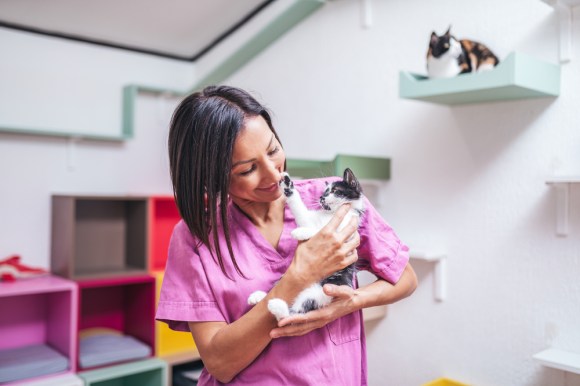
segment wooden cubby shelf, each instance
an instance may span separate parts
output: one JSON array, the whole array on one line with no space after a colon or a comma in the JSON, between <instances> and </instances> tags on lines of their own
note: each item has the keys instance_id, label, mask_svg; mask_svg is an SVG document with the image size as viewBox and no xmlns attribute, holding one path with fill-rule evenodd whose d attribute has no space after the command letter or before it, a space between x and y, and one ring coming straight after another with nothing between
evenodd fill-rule
<instances>
[{"instance_id":1,"label":"wooden cubby shelf","mask_svg":"<svg viewBox=\"0 0 580 386\"><path fill-rule=\"evenodd\" d=\"M539 352L532 357L547 367L548 367L557 369L576 374L580 374L580 354L573 352L552 348Z\"/></svg>"},{"instance_id":2,"label":"wooden cubby shelf","mask_svg":"<svg viewBox=\"0 0 580 386\"><path fill-rule=\"evenodd\" d=\"M51 271L60 276L74 279L93 278L115 276L140 275L148 273L147 251L148 211L147 198L143 197L74 196L54 195L52 199L52 222Z\"/></svg>"},{"instance_id":3,"label":"wooden cubby shelf","mask_svg":"<svg viewBox=\"0 0 580 386\"><path fill-rule=\"evenodd\" d=\"M76 375L72 373L63 374L45 377L29 381L19 382L16 384L19 386L85 386L84 381Z\"/></svg>"},{"instance_id":4,"label":"wooden cubby shelf","mask_svg":"<svg viewBox=\"0 0 580 386\"><path fill-rule=\"evenodd\" d=\"M406 72L400 72L399 81L399 94L401 98L418 100L447 105L455 105L496 101L548 97L557 97L560 92L560 66L558 65L538 60L526 54L513 52L497 65L493 70L470 74L463 74L450 78L444 78L430 79L425 76Z\"/></svg>"},{"instance_id":5,"label":"wooden cubby shelf","mask_svg":"<svg viewBox=\"0 0 580 386\"><path fill-rule=\"evenodd\" d=\"M173 196L151 196L149 199L149 233L148 237L149 245L149 272L157 272L164 271L166 262L169 243L174 227L181 219Z\"/></svg>"},{"instance_id":6,"label":"wooden cubby shelf","mask_svg":"<svg viewBox=\"0 0 580 386\"><path fill-rule=\"evenodd\" d=\"M78 335L85 331L89 331L93 329L105 329L115 331L122 335L135 339L148 350L144 357L154 356L155 350L155 326L154 322L155 310L155 278L148 275L143 276L113 277L78 281L79 291L79 308ZM82 344L79 350L78 366L79 370L90 370L98 366L83 366L81 364ZM106 363L99 364L101 366L114 364L114 358ZM129 358L124 360L134 360L143 358Z\"/></svg>"},{"instance_id":7,"label":"wooden cubby shelf","mask_svg":"<svg viewBox=\"0 0 580 386\"><path fill-rule=\"evenodd\" d=\"M0 343L0 357L5 359L0 361L0 383L20 381L53 375L76 372L76 360L77 346L76 335L78 295L78 286L72 281L49 275L50 276L4 283L0 281Z\"/></svg>"},{"instance_id":8,"label":"wooden cubby shelf","mask_svg":"<svg viewBox=\"0 0 580 386\"><path fill-rule=\"evenodd\" d=\"M360 180L390 180L390 159L386 158L360 156L350 155L338 154L334 159L329 161L296 159L287 159L287 171L292 176L304 178L315 178L335 176L342 176L345 168L349 167Z\"/></svg>"}]
</instances>

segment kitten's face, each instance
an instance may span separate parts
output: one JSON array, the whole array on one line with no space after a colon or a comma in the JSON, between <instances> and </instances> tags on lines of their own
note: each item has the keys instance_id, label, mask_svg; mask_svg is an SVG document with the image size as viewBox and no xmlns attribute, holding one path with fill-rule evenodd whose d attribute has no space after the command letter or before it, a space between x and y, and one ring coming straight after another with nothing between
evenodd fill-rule
<instances>
[{"instance_id":1,"label":"kitten's face","mask_svg":"<svg viewBox=\"0 0 580 386\"><path fill-rule=\"evenodd\" d=\"M320 198L320 203L323 209L329 211L334 212L342 205L346 203L351 203L354 208L358 208L362 203L362 190L358 181L350 169L346 169L344 173L343 180L330 183L323 194Z\"/></svg>"},{"instance_id":2,"label":"kitten's face","mask_svg":"<svg viewBox=\"0 0 580 386\"><path fill-rule=\"evenodd\" d=\"M451 50L454 54L458 47L460 47L459 42L451 35L449 29L443 36L437 36L434 31L431 36L429 48L429 52L433 57L438 58L444 55Z\"/></svg>"}]
</instances>

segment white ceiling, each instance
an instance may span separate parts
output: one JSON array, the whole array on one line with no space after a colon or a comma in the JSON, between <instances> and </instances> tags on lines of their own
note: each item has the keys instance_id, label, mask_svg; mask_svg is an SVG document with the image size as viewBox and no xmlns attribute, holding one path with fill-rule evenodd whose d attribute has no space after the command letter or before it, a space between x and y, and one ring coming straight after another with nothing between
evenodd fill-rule
<instances>
[{"instance_id":1,"label":"white ceiling","mask_svg":"<svg viewBox=\"0 0 580 386\"><path fill-rule=\"evenodd\" d=\"M0 0L0 27L13 28L43 33L60 38L69 38L185 60L194 60L225 34L268 5L271 1L259 0L91 0Z\"/></svg>"}]
</instances>

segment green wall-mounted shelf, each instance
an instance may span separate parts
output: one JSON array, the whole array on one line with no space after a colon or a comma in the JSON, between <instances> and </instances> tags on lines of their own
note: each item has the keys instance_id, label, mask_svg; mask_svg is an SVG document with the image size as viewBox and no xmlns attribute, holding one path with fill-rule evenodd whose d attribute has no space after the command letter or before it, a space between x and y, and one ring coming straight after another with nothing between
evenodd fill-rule
<instances>
[{"instance_id":1,"label":"green wall-mounted shelf","mask_svg":"<svg viewBox=\"0 0 580 386\"><path fill-rule=\"evenodd\" d=\"M342 176L345 168L349 167L359 179L366 180L386 180L390 179L390 159L386 158L371 157L348 155L339 154L332 160L326 161L295 159L287 159L287 170L290 175L305 178L316 178L332 176Z\"/></svg>"},{"instance_id":2,"label":"green wall-mounted shelf","mask_svg":"<svg viewBox=\"0 0 580 386\"><path fill-rule=\"evenodd\" d=\"M451 78L445 78L429 79L425 76L406 72L400 72L399 81L399 94L401 98L420 100L438 104L453 105L496 101L548 97L558 97L560 90L560 66L552 63L543 62L525 54L515 52L510 54L492 70L473 74L464 74Z\"/></svg>"}]
</instances>

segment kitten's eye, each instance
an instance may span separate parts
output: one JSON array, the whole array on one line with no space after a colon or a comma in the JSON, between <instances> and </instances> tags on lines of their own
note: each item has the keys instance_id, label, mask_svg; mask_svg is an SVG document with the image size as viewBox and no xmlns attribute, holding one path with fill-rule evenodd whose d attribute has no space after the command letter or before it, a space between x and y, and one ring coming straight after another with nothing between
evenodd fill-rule
<instances>
[{"instance_id":1,"label":"kitten's eye","mask_svg":"<svg viewBox=\"0 0 580 386\"><path fill-rule=\"evenodd\" d=\"M445 43L444 46L444 48L449 48L450 44L449 46L449 43Z\"/></svg>"}]
</instances>

